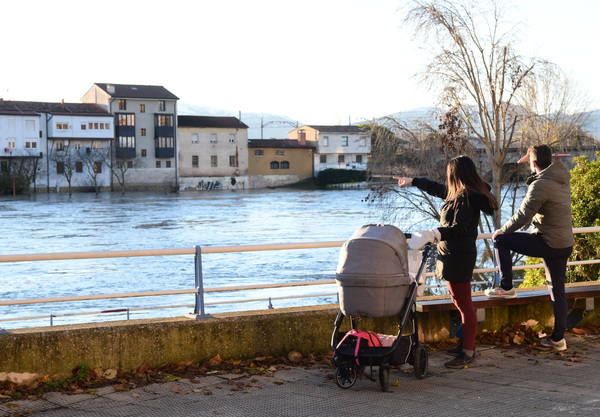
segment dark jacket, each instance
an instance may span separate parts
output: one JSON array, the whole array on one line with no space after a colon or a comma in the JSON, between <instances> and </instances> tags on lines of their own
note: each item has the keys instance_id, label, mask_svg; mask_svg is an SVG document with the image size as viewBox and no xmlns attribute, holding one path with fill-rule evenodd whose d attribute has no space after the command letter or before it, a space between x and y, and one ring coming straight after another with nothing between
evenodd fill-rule
<instances>
[{"instance_id":1,"label":"dark jacket","mask_svg":"<svg viewBox=\"0 0 600 417\"><path fill-rule=\"evenodd\" d=\"M555 162L546 168L528 179L528 191L519 209L501 229L505 233L511 233L527 225L531 222L533 226L533 233L540 234L548 246L555 248L565 248L573 246L573 238L571 213L570 174L567 168L560 162Z\"/></svg>"},{"instance_id":2,"label":"dark jacket","mask_svg":"<svg viewBox=\"0 0 600 417\"><path fill-rule=\"evenodd\" d=\"M438 258L436 265L436 276L452 282L467 282L471 281L477 255L476 241L481 210L488 214L492 214L493 210L487 197L483 194L469 190L468 195L462 194L453 202L444 202L440 211L440 225L439 230L442 240L437 244ZM422 190L433 196L445 199L447 194L447 186L422 178L414 178L412 184Z\"/></svg>"}]
</instances>

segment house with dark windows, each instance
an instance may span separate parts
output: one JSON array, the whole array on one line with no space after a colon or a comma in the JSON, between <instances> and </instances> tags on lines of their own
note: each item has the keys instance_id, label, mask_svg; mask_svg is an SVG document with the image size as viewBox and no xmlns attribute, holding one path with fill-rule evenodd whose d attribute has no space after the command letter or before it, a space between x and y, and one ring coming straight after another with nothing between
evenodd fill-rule
<instances>
[{"instance_id":1,"label":"house with dark windows","mask_svg":"<svg viewBox=\"0 0 600 417\"><path fill-rule=\"evenodd\" d=\"M178 140L179 156L178 160L179 174L179 190L236 189L248 188L248 126L235 117L198 116L194 115L179 115L178 120Z\"/></svg>"},{"instance_id":2,"label":"house with dark windows","mask_svg":"<svg viewBox=\"0 0 600 417\"><path fill-rule=\"evenodd\" d=\"M316 149L314 156L314 171L313 175L316 176L320 171L328 168L332 168L366 170L368 156L371 151L371 145L370 136L368 130L359 126L347 125L304 125L289 132L289 138L300 142L304 142L314 144Z\"/></svg>"},{"instance_id":3,"label":"house with dark windows","mask_svg":"<svg viewBox=\"0 0 600 417\"><path fill-rule=\"evenodd\" d=\"M35 190L58 191L70 189L73 191L110 189L110 151L114 137L114 120L111 114L103 108L95 104L12 101L0 100L0 150L0 167L3 171L28 176Z\"/></svg>"},{"instance_id":4,"label":"house with dark windows","mask_svg":"<svg viewBox=\"0 0 600 417\"><path fill-rule=\"evenodd\" d=\"M114 163L112 180L114 184L124 182L127 189L176 188L178 184L177 135L177 97L163 86L96 83L82 97L82 102L98 104L114 115L115 125L115 142L112 153L112 158Z\"/></svg>"},{"instance_id":5,"label":"house with dark windows","mask_svg":"<svg viewBox=\"0 0 600 417\"><path fill-rule=\"evenodd\" d=\"M248 156L250 183L251 188L262 188L272 186L279 186L291 184L313 176L313 156L315 145L312 143L286 139L253 139L248 141Z\"/></svg>"}]
</instances>

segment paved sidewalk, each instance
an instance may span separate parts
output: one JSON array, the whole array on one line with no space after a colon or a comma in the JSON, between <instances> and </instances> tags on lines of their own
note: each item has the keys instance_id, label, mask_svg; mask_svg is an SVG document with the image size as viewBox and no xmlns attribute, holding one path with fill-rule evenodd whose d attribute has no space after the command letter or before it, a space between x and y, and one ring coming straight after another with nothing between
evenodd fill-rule
<instances>
[{"instance_id":1,"label":"paved sidewalk","mask_svg":"<svg viewBox=\"0 0 600 417\"><path fill-rule=\"evenodd\" d=\"M591 416L600 414L600 336L568 336L569 349L565 355L535 351L529 355L517 348L480 347L477 362L465 370L447 370L442 365L449 357L440 352L433 352L430 356L429 376L419 381L412 375L412 366L393 370L390 374L391 392L382 393L377 383L364 378L348 391L338 388L333 380L333 368L292 369L277 371L273 377L229 375L201 377L197 379L150 385L126 392L118 392L112 387L99 388L94 395L72 395L49 393L37 400L18 401L0 404L0 416L27 415L52 417L57 416L258 416L494 416L502 415L535 416Z\"/></svg>"}]
</instances>

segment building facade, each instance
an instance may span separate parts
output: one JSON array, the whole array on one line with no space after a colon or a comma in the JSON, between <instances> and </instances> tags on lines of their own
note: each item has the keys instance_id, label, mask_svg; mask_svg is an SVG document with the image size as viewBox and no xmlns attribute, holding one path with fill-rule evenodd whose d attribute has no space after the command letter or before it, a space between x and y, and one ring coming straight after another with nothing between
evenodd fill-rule
<instances>
[{"instance_id":1,"label":"building facade","mask_svg":"<svg viewBox=\"0 0 600 417\"><path fill-rule=\"evenodd\" d=\"M180 183L179 190L236 189L248 188L248 126L234 117L192 116L178 116L178 136L179 156L178 160Z\"/></svg>"},{"instance_id":2,"label":"building facade","mask_svg":"<svg viewBox=\"0 0 600 417\"><path fill-rule=\"evenodd\" d=\"M4 171L28 170L32 185L36 190L59 191L71 188L72 190L109 189L110 183L110 151L114 137L114 123L112 115L96 104L11 101L1 100L0 105L0 146L3 151L0 155L1 166Z\"/></svg>"},{"instance_id":3,"label":"building facade","mask_svg":"<svg viewBox=\"0 0 600 417\"><path fill-rule=\"evenodd\" d=\"M268 139L264 140L257 139L248 141L248 153L250 184L251 188L262 188L270 186L280 186L295 183L313 176L313 161L314 145L309 142L301 143L297 140L281 139Z\"/></svg>"},{"instance_id":4,"label":"building facade","mask_svg":"<svg viewBox=\"0 0 600 417\"><path fill-rule=\"evenodd\" d=\"M112 178L113 186L123 182L127 189L175 189L178 183L177 136L177 97L162 86L133 85L96 83L82 97L83 103L94 103L103 107L114 116L115 132L115 142L112 152L112 157L115 167Z\"/></svg>"},{"instance_id":5,"label":"building facade","mask_svg":"<svg viewBox=\"0 0 600 417\"><path fill-rule=\"evenodd\" d=\"M368 157L371 151L371 145L370 136L368 130L357 126L331 125L333 126L315 125L304 125L289 132L289 138L300 143L310 143L315 145L313 175L315 176L322 170L329 168L367 170Z\"/></svg>"}]
</instances>

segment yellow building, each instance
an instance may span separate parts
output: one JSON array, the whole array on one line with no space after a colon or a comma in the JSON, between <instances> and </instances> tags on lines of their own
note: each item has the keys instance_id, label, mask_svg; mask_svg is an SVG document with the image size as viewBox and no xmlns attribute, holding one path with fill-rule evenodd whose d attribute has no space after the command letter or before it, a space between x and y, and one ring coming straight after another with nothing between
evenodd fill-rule
<instances>
[{"instance_id":1,"label":"yellow building","mask_svg":"<svg viewBox=\"0 0 600 417\"><path fill-rule=\"evenodd\" d=\"M249 176L254 177L255 182L260 180L264 181L266 186L278 186L293 183L313 176L313 159L314 145L310 144L302 143L296 140L280 139L256 139L252 140L248 140L248 170ZM260 184L256 183L256 188L260 188Z\"/></svg>"}]
</instances>

